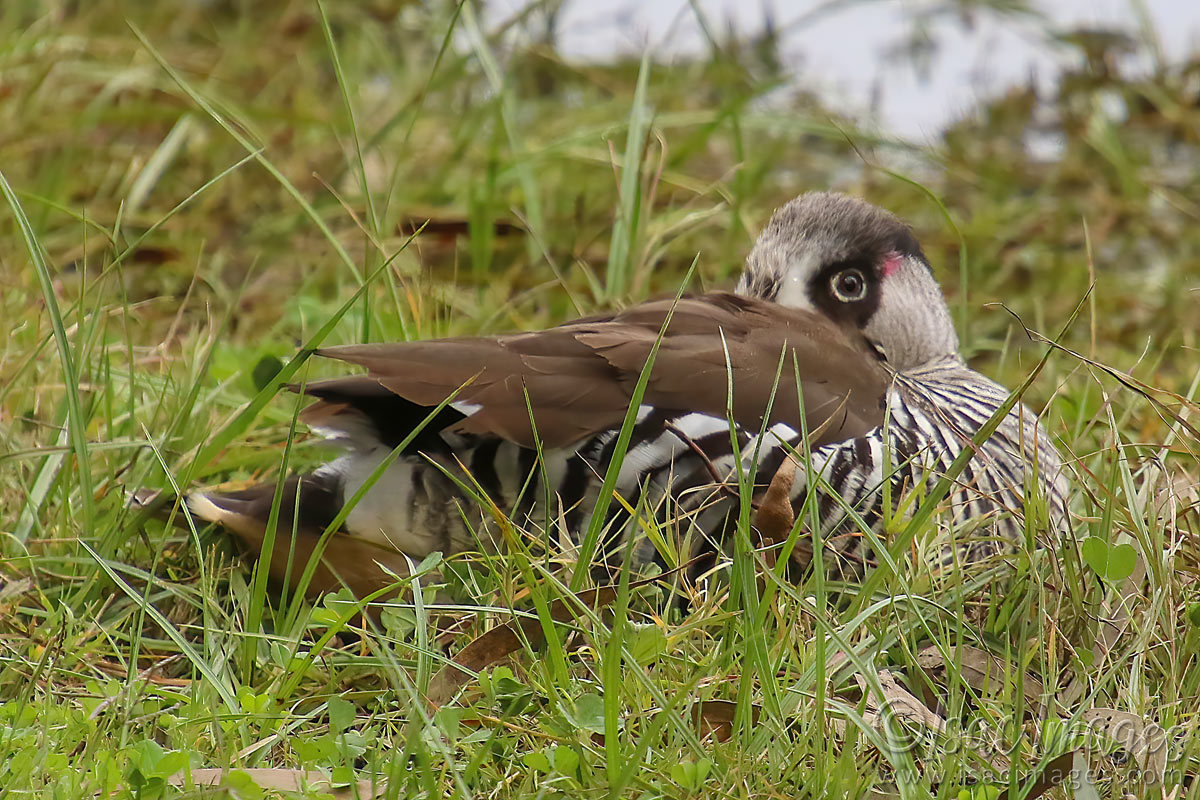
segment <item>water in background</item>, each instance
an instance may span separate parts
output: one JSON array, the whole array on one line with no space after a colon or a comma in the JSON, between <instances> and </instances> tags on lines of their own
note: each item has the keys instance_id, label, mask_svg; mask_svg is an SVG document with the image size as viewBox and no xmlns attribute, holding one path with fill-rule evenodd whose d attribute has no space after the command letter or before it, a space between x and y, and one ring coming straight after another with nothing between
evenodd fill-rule
<instances>
[{"instance_id":1,"label":"water in background","mask_svg":"<svg viewBox=\"0 0 1200 800\"><path fill-rule=\"evenodd\" d=\"M790 2L786 0L620 0L611 2L565 0L556 25L559 50L570 59L605 60L617 52L639 52L649 45L663 58L702 51L706 41L693 6L704 16L709 29L721 37L730 27L747 36L763 30L768 20L782 36L781 54L797 82L816 90L830 105L853 115L870 117L886 132L919 142L934 138L947 125L977 107L979 99L1001 93L1006 87L1032 80L1042 87L1052 84L1060 69L1079 57L1077 49L1062 46L1054 36L1081 28L1123 31L1141 43L1126 66L1149 71L1157 60L1170 62L1200 57L1200 0L1062 0L1027 3L1035 14L991 11L984 2L900 2L896 0L845 0L830 2ZM490 0L488 16L498 21L525 6L524 0ZM974 7L970 14L960 13L955 7ZM997 2L993 6L1018 6L1017 2Z\"/></svg>"}]
</instances>

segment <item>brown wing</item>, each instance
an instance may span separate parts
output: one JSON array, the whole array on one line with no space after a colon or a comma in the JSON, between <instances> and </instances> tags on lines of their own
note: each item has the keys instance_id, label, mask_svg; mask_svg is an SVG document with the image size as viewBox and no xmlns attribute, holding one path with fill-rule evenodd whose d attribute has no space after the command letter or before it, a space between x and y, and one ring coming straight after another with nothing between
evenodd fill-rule
<instances>
[{"instance_id":1,"label":"brown wing","mask_svg":"<svg viewBox=\"0 0 1200 800\"><path fill-rule=\"evenodd\" d=\"M643 303L608 317L594 317L541 331L488 338L453 338L391 344L354 345L321 349L318 354L366 367L367 376L314 383L306 390L322 399L305 417L326 415L347 397L339 387L352 387L361 395L364 377L418 408L433 408L461 387L454 399L468 415L447 426L455 432L498 436L526 446L534 444L528 412L532 408L538 436L547 447L567 447L620 425L630 404L636 382L670 313L642 402L660 409L727 415L732 380L732 417L752 430L760 426L783 362L769 420L801 429L797 374L803 395L805 423L819 444L861 435L881 423L888 375L867 348L820 315L728 293L712 293L700 296Z\"/></svg>"}]
</instances>

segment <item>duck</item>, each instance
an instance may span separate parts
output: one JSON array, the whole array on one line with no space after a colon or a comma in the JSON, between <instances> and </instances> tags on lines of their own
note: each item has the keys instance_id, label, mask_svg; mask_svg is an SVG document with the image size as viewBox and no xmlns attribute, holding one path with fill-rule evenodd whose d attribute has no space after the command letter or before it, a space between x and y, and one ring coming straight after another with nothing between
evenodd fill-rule
<instances>
[{"instance_id":1,"label":"duck","mask_svg":"<svg viewBox=\"0 0 1200 800\"><path fill-rule=\"evenodd\" d=\"M1061 456L1035 412L1016 402L982 443L972 441L1011 393L964 362L946 299L911 227L892 214L853 195L810 191L776 210L754 244L735 289L657 299L536 331L320 348L315 355L359 368L357 373L290 387L313 399L300 419L338 451L325 465L282 480L274 536L267 537L278 479L234 491L190 491L180 498L191 516L229 530L254 557L271 538L270 578L293 585L314 553L320 558L307 591L317 593L346 586L359 597L384 589L428 555L501 550L515 529L554 548L580 548L594 531L588 566L619 564L627 549L639 563L728 551L745 494L760 500L784 464L797 465L785 494L808 539L814 524L823 546L822 561L842 577L861 576L875 561L866 528L879 532L891 514L883 506L914 491L929 492L966 448L974 452L945 494L948 523L973 532L936 551L945 564L977 561L1018 546L1026 538L1028 499L1036 496L1049 540L1069 529L1067 476ZM644 534L643 514L674 536L670 550ZM798 562L812 559L801 546L789 557ZM620 502L601 502L605 483ZM590 524L599 505L603 524Z\"/></svg>"}]
</instances>

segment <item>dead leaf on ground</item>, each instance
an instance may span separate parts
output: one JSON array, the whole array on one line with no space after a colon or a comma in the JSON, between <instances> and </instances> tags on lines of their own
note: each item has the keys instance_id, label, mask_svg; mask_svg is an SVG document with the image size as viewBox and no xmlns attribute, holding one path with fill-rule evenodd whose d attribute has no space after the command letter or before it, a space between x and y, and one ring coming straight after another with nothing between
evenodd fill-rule
<instances>
[{"instance_id":1,"label":"dead leaf on ground","mask_svg":"<svg viewBox=\"0 0 1200 800\"><path fill-rule=\"evenodd\" d=\"M894 675L889 670L881 670L878 675L884 697L879 699L878 693L868 688L866 680L860 675L855 676L866 697L866 707L865 720L881 729L883 724L882 709L886 707L892 715L944 734L948 725L943 718L929 710L921 701L898 684ZM1021 795L1026 800L1035 800L1069 778L1075 768L1075 750L1052 759L1037 776L1027 793ZM1011 768L1011 763L1004 755L997 753L991 755L976 753L988 761L999 775L1007 775ZM996 800L1007 800L1009 796L1007 790L1002 790ZM890 792L882 792L882 796L892 796ZM1032 776L1027 775L1023 784Z\"/></svg>"},{"instance_id":2,"label":"dead leaf on ground","mask_svg":"<svg viewBox=\"0 0 1200 800\"><path fill-rule=\"evenodd\" d=\"M1081 718L1092 730L1101 732L1120 745L1132 756L1145 777L1145 782L1150 785L1160 785L1164 782L1168 757L1169 743L1166 731L1155 722L1144 720L1140 715L1109 708L1094 708L1082 713Z\"/></svg>"},{"instance_id":3,"label":"dead leaf on ground","mask_svg":"<svg viewBox=\"0 0 1200 800\"><path fill-rule=\"evenodd\" d=\"M716 741L725 742L731 737L737 705L735 701L719 699L700 701L693 708L693 717L701 739L711 734ZM757 724L761 711L760 706L755 705L751 706L751 718L753 723Z\"/></svg>"},{"instance_id":4,"label":"dead leaf on ground","mask_svg":"<svg viewBox=\"0 0 1200 800\"><path fill-rule=\"evenodd\" d=\"M899 719L916 724L940 734L945 732L947 724L943 718L931 710L921 701L901 685L890 670L879 670L878 677L883 696L870 687L864 676L855 674L855 679L866 698L866 712L863 718L882 731L884 710Z\"/></svg>"},{"instance_id":5,"label":"dead leaf on ground","mask_svg":"<svg viewBox=\"0 0 1200 800\"><path fill-rule=\"evenodd\" d=\"M1038 776L1028 792L1022 795L1027 800L1035 800L1050 790L1061 784L1071 776L1073 770L1075 751L1070 751L1059 756L1050 761ZM1008 800L1009 794L1006 788L997 796L997 800Z\"/></svg>"},{"instance_id":6,"label":"dead leaf on ground","mask_svg":"<svg viewBox=\"0 0 1200 800\"><path fill-rule=\"evenodd\" d=\"M431 679L426 700L434 710L447 703L467 681L480 672L520 649L526 640L535 647L543 643L544 636L540 620L536 618L517 618L491 629L469 643ZM572 599L558 598L550 604L550 615L556 622L565 623L577 618L579 605L597 609L612 603L617 598L618 586L611 585L582 591ZM691 566L696 560L692 560L674 569L652 577L630 582L630 590L661 582Z\"/></svg>"},{"instance_id":7,"label":"dead leaf on ground","mask_svg":"<svg viewBox=\"0 0 1200 800\"><path fill-rule=\"evenodd\" d=\"M888 670L880 670L878 676L883 694L882 699L862 675L856 675L855 679L866 697L865 721L881 731L885 730L885 714L919 727L929 730L940 736L946 736L948 728L947 721L901 685L894 674ZM988 763L998 774L1005 774L1010 768L1010 763L1006 756L997 752L989 753L975 750L975 755Z\"/></svg>"},{"instance_id":8,"label":"dead leaf on ground","mask_svg":"<svg viewBox=\"0 0 1200 800\"><path fill-rule=\"evenodd\" d=\"M441 214L431 211L427 213L412 212L406 215L397 223L396 230L399 235L406 236L418 234L450 238L469 235L471 222L466 216L457 216L450 214ZM490 221L493 235L499 237L516 235L526 232L523 226L511 220L500 218L495 218Z\"/></svg>"},{"instance_id":9,"label":"dead leaf on ground","mask_svg":"<svg viewBox=\"0 0 1200 800\"><path fill-rule=\"evenodd\" d=\"M362 779L353 785L343 785L336 788L327 776L318 771L275 768L255 768L234 770L214 768L205 768L176 773L168 781L172 786L220 787L228 785L228 778L232 772L244 773L260 788L285 792L300 792L313 789L332 795L337 800L368 800L382 795L385 788L383 784Z\"/></svg>"},{"instance_id":10,"label":"dead leaf on ground","mask_svg":"<svg viewBox=\"0 0 1200 800\"><path fill-rule=\"evenodd\" d=\"M973 688L981 692L1005 686L1006 676L1012 676L1016 668L989 652L967 645L962 645L950 649L964 681ZM1040 713L1044 687L1040 680L1026 673L1023 677L1021 687L1027 703L1035 714ZM937 645L930 645L919 651L916 658L918 666L927 671L944 671L947 665Z\"/></svg>"}]
</instances>

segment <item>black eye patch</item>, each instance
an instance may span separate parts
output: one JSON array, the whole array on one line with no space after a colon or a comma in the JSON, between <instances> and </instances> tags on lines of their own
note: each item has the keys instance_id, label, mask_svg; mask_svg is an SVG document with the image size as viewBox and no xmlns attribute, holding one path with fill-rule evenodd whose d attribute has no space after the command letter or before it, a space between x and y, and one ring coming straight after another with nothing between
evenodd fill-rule
<instances>
[{"instance_id":1,"label":"black eye patch","mask_svg":"<svg viewBox=\"0 0 1200 800\"><path fill-rule=\"evenodd\" d=\"M850 324L860 328L865 326L878 308L880 301L880 282L876 263L871 258L859 257L839 261L824 266L810 281L808 287L809 300L820 312L841 325ZM859 293L855 284L858 275L867 284L860 299L855 299ZM840 298L834 286L837 276L841 276L839 286L842 290Z\"/></svg>"}]
</instances>

